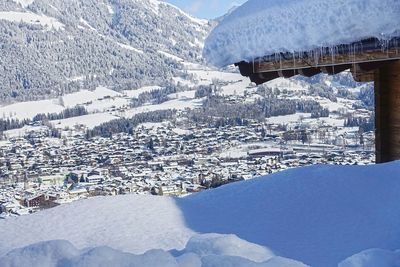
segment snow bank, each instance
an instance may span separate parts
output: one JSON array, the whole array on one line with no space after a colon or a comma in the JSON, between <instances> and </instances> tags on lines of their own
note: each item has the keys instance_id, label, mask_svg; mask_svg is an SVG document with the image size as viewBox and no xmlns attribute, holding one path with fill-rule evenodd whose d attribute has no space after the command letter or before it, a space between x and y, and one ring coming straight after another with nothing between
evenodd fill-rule
<instances>
[{"instance_id":1,"label":"snow bank","mask_svg":"<svg viewBox=\"0 0 400 267\"><path fill-rule=\"evenodd\" d=\"M55 241L42 242L12 251L0 259L0 265L3 267L26 266L37 267L54 267L58 266L79 267L106 267L111 266L120 267L124 266L157 267L194 267L231 266L242 267L254 266L277 267L306 267L302 263L279 257L275 257L264 248L254 244L251 244L234 236L215 235L210 235L196 236L188 243L187 248L174 257L171 253L161 250L151 250L141 255L136 255L124 252L107 247L88 248L81 250L76 249L70 242L61 240ZM251 260L252 257L263 259L268 258L265 262L258 263ZM245 256L247 251L251 257Z\"/></svg>"},{"instance_id":2,"label":"snow bank","mask_svg":"<svg viewBox=\"0 0 400 267\"><path fill-rule=\"evenodd\" d=\"M140 255L158 248L173 256L172 263L186 265L181 262L201 263L205 266L232 266L214 263L222 259L231 261L240 266L290 266L292 259L313 266L336 267L338 263L366 249L377 248L392 251L400 248L400 206L398 201L400 189L400 161L387 164L367 166L316 166L291 170L252 180L228 185L220 188L177 199L160 197L131 195L93 198L64 205L27 216L0 221L0 257L14 249L47 240L67 240L79 249L78 260L88 259L87 250L81 251L86 247L94 248L108 246L116 250ZM383 266L387 259L396 260L397 254L368 252L346 260L341 267L355 267L360 258L367 258L368 262L383 262L375 266ZM196 236L198 234L217 233L225 236L211 235ZM0 264L10 257L9 253Z\"/></svg>"},{"instance_id":3,"label":"snow bank","mask_svg":"<svg viewBox=\"0 0 400 267\"><path fill-rule=\"evenodd\" d=\"M265 177L244 182L232 184L213 190L190 196L177 202L183 212L188 227L196 232L209 233L234 234L247 241L265 246L275 253L284 257L298 260L312 266L336 267L343 259L367 249L376 248L395 250L400 248L400 206L398 200L400 192L400 162L381 165L340 167L336 166L316 166L290 170Z\"/></svg>"},{"instance_id":4,"label":"snow bank","mask_svg":"<svg viewBox=\"0 0 400 267\"><path fill-rule=\"evenodd\" d=\"M378 249L371 249L366 251L362 252L351 257L339 264L339 267L395 267L400 266L400 251L394 252L386 250Z\"/></svg>"},{"instance_id":5,"label":"snow bank","mask_svg":"<svg viewBox=\"0 0 400 267\"><path fill-rule=\"evenodd\" d=\"M196 233L186 227L181 211L176 205L174 199L146 196L127 195L123 196L90 198L84 201L79 201L64 205L27 216L15 218L0 221L0 256L12 249L47 240L67 240L80 249L87 247L107 246L135 254L141 254L152 249L160 249L167 250L176 249L180 250L184 248L189 239Z\"/></svg>"},{"instance_id":6,"label":"snow bank","mask_svg":"<svg viewBox=\"0 0 400 267\"><path fill-rule=\"evenodd\" d=\"M240 239L234 235L226 235L226 236L215 234L206 234L193 237L188 243L186 247L186 252L194 253L201 256L214 255L226 255L240 257L249 259L258 262L266 261L275 255L270 251L264 247L258 245L252 244L246 241Z\"/></svg>"},{"instance_id":7,"label":"snow bank","mask_svg":"<svg viewBox=\"0 0 400 267\"><path fill-rule=\"evenodd\" d=\"M269 55L279 52L307 51L324 46L331 46L350 43L371 37L386 38L394 35L399 36L400 1L396 0L337 0L333 1L317 0L249 0L222 21L207 38L204 49L204 56L208 62L220 67L239 62L243 60L249 61L257 57Z\"/></svg>"}]
</instances>

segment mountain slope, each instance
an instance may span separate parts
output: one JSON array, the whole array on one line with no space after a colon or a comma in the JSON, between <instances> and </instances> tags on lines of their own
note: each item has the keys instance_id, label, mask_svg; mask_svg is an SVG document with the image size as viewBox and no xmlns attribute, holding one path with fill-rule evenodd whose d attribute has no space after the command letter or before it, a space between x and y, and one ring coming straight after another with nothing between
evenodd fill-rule
<instances>
[{"instance_id":1,"label":"mountain slope","mask_svg":"<svg viewBox=\"0 0 400 267\"><path fill-rule=\"evenodd\" d=\"M363 250L374 248L394 250L400 248L400 205L398 205L400 161L388 164L363 167L359 166L340 167L336 166L317 166L291 170L266 177L233 184L180 199L131 195L109 198L95 198L66 205L28 216L0 221L0 255L18 247L45 240L63 239L68 240L79 248L107 245L127 252L140 253L153 249L183 249L187 241L197 233L234 234L243 239L269 248L274 254L300 261L312 266L335 266L344 259Z\"/></svg>"},{"instance_id":2,"label":"mountain slope","mask_svg":"<svg viewBox=\"0 0 400 267\"><path fill-rule=\"evenodd\" d=\"M75 91L81 87L92 88L100 84L119 90L136 88L142 85L163 83L181 68L179 64L167 57L160 51L169 53L190 61L200 61L202 44L210 28L207 21L195 19L173 6L154 0L86 0L70 1L52 0L14 1L8 0L0 4L0 56L2 60L0 64L0 100L25 99L33 99L37 95L56 95L62 92Z\"/></svg>"}]
</instances>

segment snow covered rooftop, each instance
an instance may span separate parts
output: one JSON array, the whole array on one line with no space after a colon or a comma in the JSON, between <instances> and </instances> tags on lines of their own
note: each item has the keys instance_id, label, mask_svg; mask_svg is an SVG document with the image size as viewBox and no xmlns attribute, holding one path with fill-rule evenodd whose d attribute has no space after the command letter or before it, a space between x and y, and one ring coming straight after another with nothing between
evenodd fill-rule
<instances>
[{"instance_id":1,"label":"snow covered rooftop","mask_svg":"<svg viewBox=\"0 0 400 267\"><path fill-rule=\"evenodd\" d=\"M333 1L319 0L249 0L221 22L212 32L206 41L203 54L208 62L219 67L243 61L251 61L256 58L283 52L302 52L324 47L329 47L344 44L348 44L370 38L385 40L400 36L400 1L396 0L337 0Z\"/></svg>"}]
</instances>

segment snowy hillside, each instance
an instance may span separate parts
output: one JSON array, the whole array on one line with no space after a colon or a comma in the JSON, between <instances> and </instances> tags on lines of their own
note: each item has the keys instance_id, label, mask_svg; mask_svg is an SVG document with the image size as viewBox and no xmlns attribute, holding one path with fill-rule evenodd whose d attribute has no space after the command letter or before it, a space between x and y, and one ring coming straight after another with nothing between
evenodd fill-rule
<instances>
[{"instance_id":1,"label":"snowy hillside","mask_svg":"<svg viewBox=\"0 0 400 267\"><path fill-rule=\"evenodd\" d=\"M69 263L73 266L90 266L104 259L125 266L130 262L152 266L202 266L221 266L221 261L228 266L281 266L304 266L299 263L282 264L283 259L272 255L293 259L311 266L336 266L341 262L341 267L379 266L398 266L399 254L393 251L400 247L400 207L397 202L400 189L400 161L388 164L360 167L317 166L291 170L270 176L233 184L217 189L178 199L131 195L109 198L94 198L58 207L28 216L0 221L0 256L0 266L14 266L13 263L25 263L40 258L44 266L55 266L61 262ZM67 240L73 244L62 241L39 244L19 250L10 250L47 240ZM233 234L244 240L239 240L235 236L195 235L199 233ZM138 254L147 253L142 256L134 256L120 251ZM265 263L258 265L249 261ZM378 247L382 250L368 250ZM102 246L112 247L116 251ZM169 252L152 250L161 249ZM156 257L159 261L154 263Z\"/></svg>"},{"instance_id":2,"label":"snowy hillside","mask_svg":"<svg viewBox=\"0 0 400 267\"><path fill-rule=\"evenodd\" d=\"M0 41L2 45L0 66L3 70L0 74L0 102L19 100L31 100L47 96L56 96L64 92L72 92L82 88L87 89L102 85L118 90L132 89L147 85L162 85L182 69L182 65L165 54L177 56L191 62L201 62L201 52L205 38L211 27L207 21L194 18L172 5L154 0L125 0L119 1L103 0L99 1L91 0L67 1L56 0L16 1L8 0L0 4Z\"/></svg>"},{"instance_id":3,"label":"snowy hillside","mask_svg":"<svg viewBox=\"0 0 400 267\"><path fill-rule=\"evenodd\" d=\"M383 40L400 34L399 20L400 12L400 2L396 0L342 0L332 1L310 0L250 0L234 11L219 24L208 37L204 49L204 57L211 63L220 67L243 61L250 61L258 57L273 55L280 52L306 51L320 48L322 46L333 46L343 44L347 44L369 38L375 37Z\"/></svg>"}]
</instances>

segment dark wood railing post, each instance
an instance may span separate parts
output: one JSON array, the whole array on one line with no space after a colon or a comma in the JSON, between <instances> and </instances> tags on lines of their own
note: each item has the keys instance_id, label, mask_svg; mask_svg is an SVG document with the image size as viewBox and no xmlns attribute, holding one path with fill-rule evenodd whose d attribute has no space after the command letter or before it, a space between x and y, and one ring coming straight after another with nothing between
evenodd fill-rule
<instances>
[{"instance_id":1,"label":"dark wood railing post","mask_svg":"<svg viewBox=\"0 0 400 267\"><path fill-rule=\"evenodd\" d=\"M375 71L375 78L376 126L376 163L382 163L396 160L400 160L400 60L386 64Z\"/></svg>"}]
</instances>

